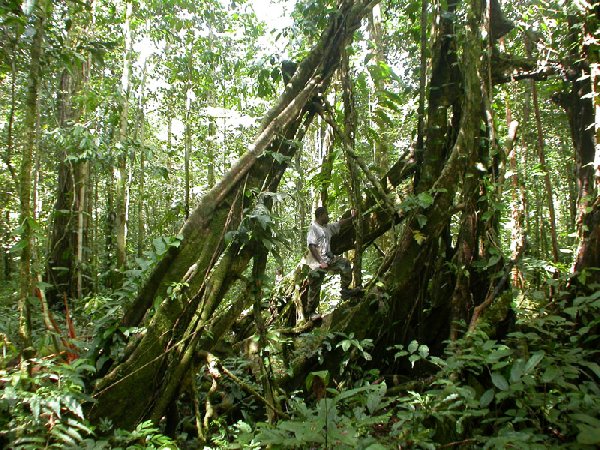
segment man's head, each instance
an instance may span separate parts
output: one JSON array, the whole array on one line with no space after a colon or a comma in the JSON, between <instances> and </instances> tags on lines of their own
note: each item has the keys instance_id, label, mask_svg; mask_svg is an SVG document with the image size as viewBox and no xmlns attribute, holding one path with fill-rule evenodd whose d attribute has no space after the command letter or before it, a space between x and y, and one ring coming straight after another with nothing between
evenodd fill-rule
<instances>
[{"instance_id":1,"label":"man's head","mask_svg":"<svg viewBox=\"0 0 600 450\"><path fill-rule=\"evenodd\" d=\"M318 224L322 225L326 225L329 221L328 211L325 207L321 206L322 207L317 207L315 210L315 220Z\"/></svg>"}]
</instances>

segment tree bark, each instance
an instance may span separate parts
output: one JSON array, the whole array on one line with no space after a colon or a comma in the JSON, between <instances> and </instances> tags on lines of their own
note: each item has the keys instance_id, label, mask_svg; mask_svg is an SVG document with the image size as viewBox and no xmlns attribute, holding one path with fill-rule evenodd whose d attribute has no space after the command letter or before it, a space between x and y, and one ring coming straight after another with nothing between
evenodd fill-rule
<instances>
[{"instance_id":1,"label":"tree bark","mask_svg":"<svg viewBox=\"0 0 600 450\"><path fill-rule=\"evenodd\" d=\"M125 4L125 18L123 29L125 44L122 63L120 123L116 143L118 150L117 162L114 168L115 192L115 230L117 273L115 282L118 286L122 281L122 272L125 268L127 260L127 251L126 247L127 235L127 216L128 190L127 181L128 177L127 168L127 157L129 150L127 136L129 127L128 123L132 49L132 37L131 20L133 12L133 3L128 0Z\"/></svg>"},{"instance_id":2,"label":"tree bark","mask_svg":"<svg viewBox=\"0 0 600 450\"><path fill-rule=\"evenodd\" d=\"M537 93L537 88L534 81L531 81L531 87L533 107L536 127L536 146L541 170L544 174L545 197L548 209L548 217L550 230L552 257L554 263L558 263L560 256L559 249L556 226L556 217L553 196L553 189L548 166L547 165L545 155L543 133Z\"/></svg>"},{"instance_id":3,"label":"tree bark","mask_svg":"<svg viewBox=\"0 0 600 450\"><path fill-rule=\"evenodd\" d=\"M350 177L350 186L349 190L351 207L356 211L357 218L355 222L355 242L353 260L353 283L355 287L362 286L362 264L363 238L361 218L362 214L362 198L357 165L350 152L354 153L355 147L355 135L357 127L357 114L355 109L353 87L350 75L349 58L347 52L343 52L340 73L342 80L344 111L344 132L345 136L344 141L347 145L343 145L347 165Z\"/></svg>"},{"instance_id":4,"label":"tree bark","mask_svg":"<svg viewBox=\"0 0 600 450\"><path fill-rule=\"evenodd\" d=\"M377 169L379 177L388 171L389 165L389 147L386 141L385 129L388 125L377 119L377 110L381 108L379 101L386 88L384 81L380 76L374 76L373 80L375 91L375 102L372 106L373 114L375 121L376 134L379 138L374 141L373 158L374 165ZM378 67L382 64L386 64L382 34L381 14L381 5L375 5L369 18L369 30L370 44L372 47L371 52L373 56L373 60Z\"/></svg>"},{"instance_id":5,"label":"tree bark","mask_svg":"<svg viewBox=\"0 0 600 450\"><path fill-rule=\"evenodd\" d=\"M173 247L158 265L142 288L140 294L123 319L124 326L132 326L140 323L146 311L157 297L164 299L148 326L146 331L123 361L114 365L97 386L94 396L97 401L91 410L93 418L108 417L120 426L129 427L146 417L158 420L178 392L180 378L189 369L196 346L204 334L209 322L234 278L243 271L250 259L250 249L231 244L225 253L223 239L226 231L237 229L244 206L244 192L265 187L270 191L275 191L288 163L279 163L269 155L261 156L268 150L292 157L297 147L291 143L301 125L305 129L312 117L306 105L317 89L321 91L327 88L339 63L341 50L347 44L374 2L344 0L331 19L319 42L299 67L284 93L263 121L261 129L249 150L212 190L202 198L181 231L183 238L179 247ZM186 283L182 293L167 299L166 289L170 283L182 283Z\"/></svg>"},{"instance_id":6,"label":"tree bark","mask_svg":"<svg viewBox=\"0 0 600 450\"><path fill-rule=\"evenodd\" d=\"M146 178L145 169L146 160L145 137L145 96L147 69L147 60L144 60L141 79L140 83L139 94L138 112L139 116L137 125L138 129L137 133L139 142L139 173L137 207L137 256L142 257L143 252L145 245L145 232L146 226L144 218L145 194L145 182Z\"/></svg>"},{"instance_id":7,"label":"tree bark","mask_svg":"<svg viewBox=\"0 0 600 450\"><path fill-rule=\"evenodd\" d=\"M88 162L82 159L75 148L71 148L67 145L62 148L59 156L58 181L56 200L53 210L46 279L52 285L47 292L48 303L52 306L62 303L64 293L70 298L81 297L83 273L85 237L87 226L85 214L86 204L86 187L89 170ZM75 111L71 98L82 89L84 67L76 61L70 71L65 69L61 75L57 109L59 113L59 124L65 137L65 141L73 144L77 141L72 138L75 123L82 111Z\"/></svg>"},{"instance_id":8,"label":"tree bark","mask_svg":"<svg viewBox=\"0 0 600 450\"><path fill-rule=\"evenodd\" d=\"M186 99L184 124L184 178L185 182L184 193L184 208L185 220L189 219L190 211L190 190L191 184L190 161L192 149L192 131L191 129L193 97L194 94L192 88L192 73L193 67L192 52L190 48L187 56L188 68L187 66L188 78L186 93Z\"/></svg>"},{"instance_id":9,"label":"tree bark","mask_svg":"<svg viewBox=\"0 0 600 450\"><path fill-rule=\"evenodd\" d=\"M19 178L20 192L20 215L19 219L22 229L20 239L23 245L20 256L19 289L18 307L19 311L19 335L23 352L24 360L33 356L31 329L31 320L30 299L33 294L33 281L31 261L33 241L31 191L32 179L33 157L36 150L36 125L38 117L38 99L41 76L41 59L43 50L45 26L50 6L46 0L40 0L34 10L34 35L31 43L27 93L24 124L26 139L23 149Z\"/></svg>"},{"instance_id":10,"label":"tree bark","mask_svg":"<svg viewBox=\"0 0 600 450\"><path fill-rule=\"evenodd\" d=\"M525 231L524 227L526 204L526 200L519 172L516 143L518 127L518 122L512 120L509 124L509 135L508 140L509 144L507 150L511 173L512 206L511 209L512 225L510 250L511 248L511 259L515 259L518 255L522 254L525 244ZM523 276L519 268L516 265L513 269L513 285L520 288L524 288L524 281Z\"/></svg>"},{"instance_id":11,"label":"tree bark","mask_svg":"<svg viewBox=\"0 0 600 450\"><path fill-rule=\"evenodd\" d=\"M415 156L418 160L422 160L422 156L424 149L424 138L425 109L427 80L427 21L428 15L427 11L428 5L428 0L421 0L420 35L420 60L419 83L419 100L417 112L418 116L417 121L417 137L415 145Z\"/></svg>"},{"instance_id":12,"label":"tree bark","mask_svg":"<svg viewBox=\"0 0 600 450\"><path fill-rule=\"evenodd\" d=\"M475 164L479 155L478 134L483 119L480 58L483 51L479 37L479 23L482 17L481 2L471 1L468 8L469 19L462 50L461 73L456 71L456 65L453 59L455 42L450 14L443 14L434 47L433 65L426 144L416 182L415 193L429 192L433 203L426 209L417 209L408 213L403 230L383 280L389 300L383 300L374 283L367 291L368 298L355 307L334 311L334 329L348 333L353 332L357 338L378 336L377 347L382 349L398 343L404 343L418 337L419 323L427 322L427 334L421 336L427 344L439 350L442 342L449 336L449 299L432 300L427 306L431 311L426 317L422 316L424 292L427 287L432 262L444 257L444 245L438 245L447 229L454 211L454 199L467 168ZM448 107L453 107L456 129L448 128L446 114ZM453 11L457 3L448 4L449 12ZM420 216L426 217L425 224Z\"/></svg>"},{"instance_id":13,"label":"tree bark","mask_svg":"<svg viewBox=\"0 0 600 450\"><path fill-rule=\"evenodd\" d=\"M558 97L560 103L566 111L569 121L575 154L578 185L578 226L580 241L575 257L572 282L576 282L581 286L594 286L600 283L600 213L599 183L600 179L600 155L598 150L600 142L600 109L598 68L599 58L597 50L590 42L600 23L600 2L596 0L591 3L583 16L579 18L570 17L569 24L573 34L570 37L572 52L569 59L573 62L572 69L568 72L572 86L571 91ZM575 33L579 29L584 30L581 35ZM577 22L583 23L583 27L575 26ZM581 276L586 271L588 276Z\"/></svg>"},{"instance_id":14,"label":"tree bark","mask_svg":"<svg viewBox=\"0 0 600 450\"><path fill-rule=\"evenodd\" d=\"M58 123L66 145L62 145L57 156L59 161L56 200L53 210L48 259L46 269L46 281L52 285L46 293L50 306L62 304L64 293L70 298L80 298L84 290L85 269L88 255L83 248L88 246L87 188L89 181L89 163L79 147L80 140L75 132L80 118L84 113L83 107L76 106L74 100L84 89L88 81L91 62L89 56L83 61L74 57L68 63L68 67L63 70L60 77L57 100ZM87 38L90 17L86 10L81 12L78 5L69 12L76 20L66 31L65 45L73 52L78 51L77 45Z\"/></svg>"},{"instance_id":15,"label":"tree bark","mask_svg":"<svg viewBox=\"0 0 600 450\"><path fill-rule=\"evenodd\" d=\"M16 102L17 98L16 93L16 80L17 76L16 53L17 45L16 40L12 42L11 61L11 81L10 86L11 97L7 123L6 152L3 156L3 160L9 171L12 180L15 186L15 190L19 192L19 177L12 163L12 157L14 153L14 127L15 115L17 108Z\"/></svg>"},{"instance_id":16,"label":"tree bark","mask_svg":"<svg viewBox=\"0 0 600 450\"><path fill-rule=\"evenodd\" d=\"M573 270L574 277L579 277L578 284L581 286L591 286L592 292L596 290L600 282L600 197L598 197L592 206L590 211L584 216L584 222L585 230L576 258Z\"/></svg>"}]
</instances>

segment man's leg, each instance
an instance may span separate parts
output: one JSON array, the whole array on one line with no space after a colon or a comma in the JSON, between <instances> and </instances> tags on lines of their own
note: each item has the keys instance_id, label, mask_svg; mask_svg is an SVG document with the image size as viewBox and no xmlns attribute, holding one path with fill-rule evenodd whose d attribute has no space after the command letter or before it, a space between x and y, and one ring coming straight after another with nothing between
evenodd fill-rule
<instances>
[{"instance_id":1,"label":"man's leg","mask_svg":"<svg viewBox=\"0 0 600 450\"><path fill-rule=\"evenodd\" d=\"M311 315L315 313L320 301L320 297L321 285L325 275L324 271L320 269L311 270L308 275L309 283L306 310L304 314L305 319L309 319Z\"/></svg>"},{"instance_id":2,"label":"man's leg","mask_svg":"<svg viewBox=\"0 0 600 450\"><path fill-rule=\"evenodd\" d=\"M346 259L340 257L335 260L329 267L328 269L332 272L340 275L341 281L340 279L342 297L344 297L345 293L349 291L349 286L352 280L352 271L350 262Z\"/></svg>"}]
</instances>

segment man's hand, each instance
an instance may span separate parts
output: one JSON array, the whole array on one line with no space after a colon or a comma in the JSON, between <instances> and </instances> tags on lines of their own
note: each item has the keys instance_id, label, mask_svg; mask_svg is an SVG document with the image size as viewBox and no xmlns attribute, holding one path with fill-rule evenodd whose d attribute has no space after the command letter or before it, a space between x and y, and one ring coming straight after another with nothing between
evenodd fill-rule
<instances>
[{"instance_id":1,"label":"man's hand","mask_svg":"<svg viewBox=\"0 0 600 450\"><path fill-rule=\"evenodd\" d=\"M323 269L327 269L328 267L328 263L326 262L321 262L320 264L320 268Z\"/></svg>"}]
</instances>

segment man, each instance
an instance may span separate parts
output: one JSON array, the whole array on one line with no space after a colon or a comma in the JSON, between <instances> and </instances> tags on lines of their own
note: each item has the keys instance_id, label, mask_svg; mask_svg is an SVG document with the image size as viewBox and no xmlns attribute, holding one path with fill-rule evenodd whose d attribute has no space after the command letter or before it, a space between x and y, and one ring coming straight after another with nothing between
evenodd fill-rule
<instances>
[{"instance_id":1,"label":"man","mask_svg":"<svg viewBox=\"0 0 600 450\"><path fill-rule=\"evenodd\" d=\"M315 211L315 220L310 226L307 236L307 243L309 251L306 257L306 264L310 267L308 297L304 317L308 318L316 312L320 299L320 288L327 271L341 275L341 295L342 299L350 297L353 293L349 288L352 278L351 267L349 261L342 257L332 255L330 248L331 237L339 233L341 226L353 220L356 212L352 211L351 217L329 224L329 216L326 207L318 207Z\"/></svg>"}]
</instances>

